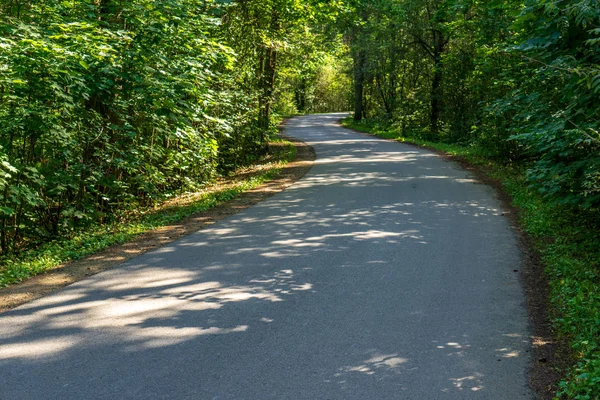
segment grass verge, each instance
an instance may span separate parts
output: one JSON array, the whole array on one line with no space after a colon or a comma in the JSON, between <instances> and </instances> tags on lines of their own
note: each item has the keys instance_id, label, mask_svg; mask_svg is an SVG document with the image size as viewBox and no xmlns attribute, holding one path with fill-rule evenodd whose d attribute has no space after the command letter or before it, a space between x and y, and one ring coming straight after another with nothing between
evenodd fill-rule
<instances>
[{"instance_id":1,"label":"grass verge","mask_svg":"<svg viewBox=\"0 0 600 400\"><path fill-rule=\"evenodd\" d=\"M238 170L231 178L221 180L207 187L203 191L180 196L153 207L131 213L117 221L108 224L92 226L67 238L52 241L22 253L17 257L5 258L1 260L0 275L0 287L18 283L30 277L50 271L68 262L92 255L112 245L121 244L131 240L142 233L177 222L191 215L207 210L232 199L244 192L257 187L277 176L283 166L295 158L296 150L294 144L278 138L272 147L276 150L251 167Z\"/></svg>"},{"instance_id":2,"label":"grass verge","mask_svg":"<svg viewBox=\"0 0 600 400\"><path fill-rule=\"evenodd\" d=\"M467 147L401 137L399 132L381 126L355 122L351 119L345 119L343 125L350 128L385 138L427 147L461 158L474 165L485 167L486 174L501 182L505 192L511 197L513 205L519 210L519 221L522 228L529 236L543 263L550 288L550 312L555 335L569 343L575 358L570 369L559 384L556 397L580 400L600 399L600 209L582 210L552 205L529 187L525 179L523 167L505 165L485 157L485 152L475 146Z\"/></svg>"}]
</instances>

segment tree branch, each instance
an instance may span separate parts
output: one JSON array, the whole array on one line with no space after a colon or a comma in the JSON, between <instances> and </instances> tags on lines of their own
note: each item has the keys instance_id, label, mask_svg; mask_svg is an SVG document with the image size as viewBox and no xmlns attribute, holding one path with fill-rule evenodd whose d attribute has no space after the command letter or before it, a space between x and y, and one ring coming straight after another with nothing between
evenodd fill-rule
<instances>
[{"instance_id":1,"label":"tree branch","mask_svg":"<svg viewBox=\"0 0 600 400\"><path fill-rule=\"evenodd\" d=\"M435 56L433 50L432 50L430 45L425 42L422 38L417 35L413 33L410 32L408 33L416 39L416 43L420 44L423 49L426 50L429 55L435 60Z\"/></svg>"},{"instance_id":2,"label":"tree branch","mask_svg":"<svg viewBox=\"0 0 600 400\"><path fill-rule=\"evenodd\" d=\"M599 136L599 138L596 138L587 133L585 129L567 117L564 112L560 114L562 115L562 117L579 130L583 133L583 135L595 143L600 144L600 132L597 131L591 128L588 128L589 130Z\"/></svg>"}]
</instances>

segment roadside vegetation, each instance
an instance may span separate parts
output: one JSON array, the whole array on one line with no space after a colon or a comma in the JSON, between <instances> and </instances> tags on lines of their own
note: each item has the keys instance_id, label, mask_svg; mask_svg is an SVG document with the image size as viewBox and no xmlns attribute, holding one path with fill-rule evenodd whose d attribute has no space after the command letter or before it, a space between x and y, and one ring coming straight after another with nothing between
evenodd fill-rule
<instances>
[{"instance_id":1,"label":"roadside vegetation","mask_svg":"<svg viewBox=\"0 0 600 400\"><path fill-rule=\"evenodd\" d=\"M123 210L119 217L115 216L110 223L92 225L80 230L65 238L58 238L26 251L10 256L5 256L1 259L2 265L0 269L0 287L16 283L35 275L49 271L67 262L79 259L96 253L112 245L124 243L145 232L180 221L189 216L206 210L233 199L245 191L255 188L277 176L280 169L295 158L295 148L291 143L284 140L277 140L277 152L270 152L251 166L233 171L230 177L224 177L198 191L179 195L147 208ZM236 179L236 175L242 175L244 178Z\"/></svg>"}]
</instances>

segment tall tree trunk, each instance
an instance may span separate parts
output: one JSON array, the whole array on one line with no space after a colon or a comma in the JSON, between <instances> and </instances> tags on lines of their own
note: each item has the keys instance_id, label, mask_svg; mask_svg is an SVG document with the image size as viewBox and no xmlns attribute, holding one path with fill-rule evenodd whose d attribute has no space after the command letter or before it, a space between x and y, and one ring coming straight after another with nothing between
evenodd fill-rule
<instances>
[{"instance_id":1,"label":"tall tree trunk","mask_svg":"<svg viewBox=\"0 0 600 400\"><path fill-rule=\"evenodd\" d=\"M9 251L7 243L8 243L7 236L8 236L6 224L6 217L2 217L0 224L0 249L3 255L6 255Z\"/></svg>"},{"instance_id":2,"label":"tall tree trunk","mask_svg":"<svg viewBox=\"0 0 600 400\"><path fill-rule=\"evenodd\" d=\"M262 131L261 141L264 146L266 143L266 136L270 126L270 118L274 92L275 88L275 79L277 60L277 50L273 48L265 48L264 67L261 79L261 101L259 115L259 126Z\"/></svg>"},{"instance_id":3,"label":"tall tree trunk","mask_svg":"<svg viewBox=\"0 0 600 400\"><path fill-rule=\"evenodd\" d=\"M365 111L364 102L364 94L365 72L365 64L366 62L364 50L358 50L354 58L354 96L355 100L354 119L356 121L360 121L363 119Z\"/></svg>"},{"instance_id":4,"label":"tall tree trunk","mask_svg":"<svg viewBox=\"0 0 600 400\"><path fill-rule=\"evenodd\" d=\"M385 110L387 118L391 118L393 110L392 109L392 100L391 95L388 99L388 93L386 93L386 89L384 88L385 84L380 76L375 76L375 84L379 94Z\"/></svg>"},{"instance_id":5,"label":"tall tree trunk","mask_svg":"<svg viewBox=\"0 0 600 400\"><path fill-rule=\"evenodd\" d=\"M307 85L306 78L302 77L299 84L295 91L295 96L297 111L303 113L307 111L307 107L306 94Z\"/></svg>"},{"instance_id":6,"label":"tall tree trunk","mask_svg":"<svg viewBox=\"0 0 600 400\"><path fill-rule=\"evenodd\" d=\"M258 126L261 130L261 144L266 152L267 142L267 137L270 126L270 120L271 110L275 88L276 72L278 53L276 48L272 47L268 47L264 49L264 55L261 67L262 71L259 83L261 93L260 97ZM270 28L273 32L277 32L281 29L278 13L273 9Z\"/></svg>"},{"instance_id":7,"label":"tall tree trunk","mask_svg":"<svg viewBox=\"0 0 600 400\"><path fill-rule=\"evenodd\" d=\"M443 66L442 57L446 44L446 40L442 32L434 31L434 46L433 50L434 66L433 76L430 97L431 95L431 116L430 114L431 132L434 134L438 134L439 130L439 124L442 106L443 96L443 89L442 85L443 79Z\"/></svg>"}]
</instances>

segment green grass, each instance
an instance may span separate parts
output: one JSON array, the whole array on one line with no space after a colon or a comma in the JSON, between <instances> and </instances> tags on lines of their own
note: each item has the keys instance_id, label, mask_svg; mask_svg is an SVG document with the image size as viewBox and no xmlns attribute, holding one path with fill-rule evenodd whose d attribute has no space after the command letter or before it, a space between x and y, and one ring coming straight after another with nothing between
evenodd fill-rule
<instances>
[{"instance_id":1,"label":"green grass","mask_svg":"<svg viewBox=\"0 0 600 400\"><path fill-rule=\"evenodd\" d=\"M467 147L400 137L398 132L382 126L359 123L347 118L342 122L344 126L386 138L428 147L463 158L475 165L485 165L486 173L502 182L504 189L512 198L513 203L520 211L520 222L523 229L529 234L541 256L549 282L551 297L551 311L555 333L569 342L576 358L574 365L562 381L556 397L581 400L586 399L600 399L600 210L580 210L552 205L529 187L524 177L523 168L504 165L486 157L483 150L475 146Z\"/></svg>"},{"instance_id":2,"label":"green grass","mask_svg":"<svg viewBox=\"0 0 600 400\"><path fill-rule=\"evenodd\" d=\"M126 219L107 224L92 226L85 229L68 238L53 241L22 253L17 257L1 259L3 265L0 269L0 288L20 282L28 278L51 270L69 261L80 259L98 252L112 245L124 243L145 232L174 223L196 213L205 211L222 203L233 199L245 191L255 188L277 176L283 166L296 157L296 151L294 145L281 139L274 140L285 143L284 150L275 155L273 159L269 159L262 165L258 174L249 178L237 182L225 188L216 188L194 196L194 200L184 204L165 207L149 208Z\"/></svg>"}]
</instances>

